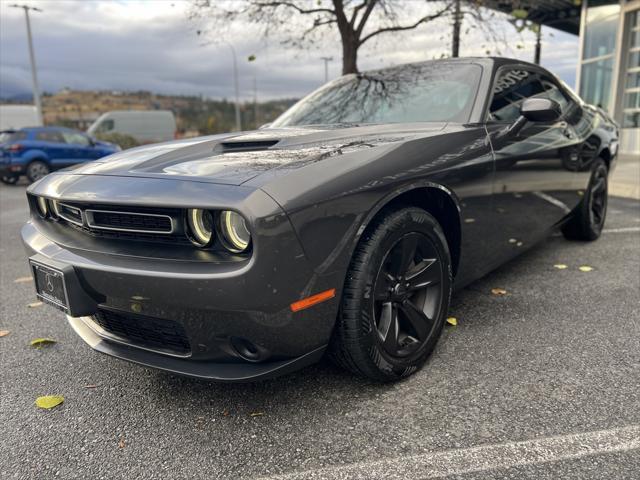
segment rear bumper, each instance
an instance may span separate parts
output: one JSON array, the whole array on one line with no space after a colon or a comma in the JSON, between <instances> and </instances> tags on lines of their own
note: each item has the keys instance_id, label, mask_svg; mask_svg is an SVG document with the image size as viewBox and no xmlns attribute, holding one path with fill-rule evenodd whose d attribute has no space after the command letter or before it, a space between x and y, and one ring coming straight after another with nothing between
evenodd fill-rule
<instances>
[{"instance_id":1,"label":"rear bumper","mask_svg":"<svg viewBox=\"0 0 640 480\"><path fill-rule=\"evenodd\" d=\"M8 164L0 164L0 177L11 176L19 176L25 173L25 169L24 165Z\"/></svg>"}]
</instances>

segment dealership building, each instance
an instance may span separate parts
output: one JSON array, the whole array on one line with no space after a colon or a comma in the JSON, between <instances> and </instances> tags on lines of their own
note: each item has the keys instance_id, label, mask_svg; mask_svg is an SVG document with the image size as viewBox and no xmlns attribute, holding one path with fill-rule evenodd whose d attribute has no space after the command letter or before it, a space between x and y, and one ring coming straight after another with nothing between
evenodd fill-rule
<instances>
[{"instance_id":1,"label":"dealership building","mask_svg":"<svg viewBox=\"0 0 640 480\"><path fill-rule=\"evenodd\" d=\"M640 0L491 0L485 3L492 8L508 13L518 10L527 12L527 19L539 24L555 28L579 36L579 59L576 80L576 89L584 100L608 111L621 127L620 148L621 153L640 155Z\"/></svg>"}]
</instances>

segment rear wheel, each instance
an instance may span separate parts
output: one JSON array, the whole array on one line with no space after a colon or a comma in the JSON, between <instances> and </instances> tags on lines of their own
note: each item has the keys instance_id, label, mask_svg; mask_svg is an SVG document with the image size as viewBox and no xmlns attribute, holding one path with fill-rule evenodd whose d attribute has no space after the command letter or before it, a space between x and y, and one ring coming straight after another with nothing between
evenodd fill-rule
<instances>
[{"instance_id":1,"label":"rear wheel","mask_svg":"<svg viewBox=\"0 0 640 480\"><path fill-rule=\"evenodd\" d=\"M592 241L597 239L600 235L605 222L607 208L608 190L608 170L604 160L598 159L594 165L588 187L579 206L573 213L571 219L563 226L562 231L566 239L577 240Z\"/></svg>"},{"instance_id":2,"label":"rear wheel","mask_svg":"<svg viewBox=\"0 0 640 480\"><path fill-rule=\"evenodd\" d=\"M19 178L18 176L2 176L0 179L0 180L3 183L10 185L14 185L18 182Z\"/></svg>"},{"instance_id":3,"label":"rear wheel","mask_svg":"<svg viewBox=\"0 0 640 480\"><path fill-rule=\"evenodd\" d=\"M424 210L411 207L388 213L367 229L355 251L344 287L339 318L332 339L331 354L336 363L357 374L379 381L393 381L410 375L420 368L434 349L443 327L450 300L452 280L450 256L445 236L438 222Z\"/></svg>"},{"instance_id":4,"label":"rear wheel","mask_svg":"<svg viewBox=\"0 0 640 480\"><path fill-rule=\"evenodd\" d=\"M42 178L51 172L48 166L44 161L37 160L30 163L27 168L26 174L30 182L34 182Z\"/></svg>"}]
</instances>

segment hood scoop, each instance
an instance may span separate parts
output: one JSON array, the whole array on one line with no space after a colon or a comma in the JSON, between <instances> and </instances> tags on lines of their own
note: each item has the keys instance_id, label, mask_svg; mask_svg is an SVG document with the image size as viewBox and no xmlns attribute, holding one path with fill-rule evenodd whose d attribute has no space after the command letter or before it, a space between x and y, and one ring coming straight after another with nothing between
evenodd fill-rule
<instances>
[{"instance_id":1,"label":"hood scoop","mask_svg":"<svg viewBox=\"0 0 640 480\"><path fill-rule=\"evenodd\" d=\"M246 141L232 141L219 143L214 149L216 153L239 152L245 152L265 150L279 143L280 139L274 139L272 140Z\"/></svg>"}]
</instances>

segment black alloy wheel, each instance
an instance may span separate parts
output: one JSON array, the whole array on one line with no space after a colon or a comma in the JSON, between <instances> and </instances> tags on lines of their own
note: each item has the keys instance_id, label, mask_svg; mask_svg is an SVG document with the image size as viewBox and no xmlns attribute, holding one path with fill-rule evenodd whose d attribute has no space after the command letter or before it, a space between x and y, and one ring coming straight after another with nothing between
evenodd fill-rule
<instances>
[{"instance_id":1,"label":"black alloy wheel","mask_svg":"<svg viewBox=\"0 0 640 480\"><path fill-rule=\"evenodd\" d=\"M608 169L604 160L598 158L594 163L588 187L584 194L581 202L572 214L566 224L561 228L565 238L573 240L592 241L598 239L601 233L606 219L608 192Z\"/></svg>"},{"instance_id":2,"label":"black alloy wheel","mask_svg":"<svg viewBox=\"0 0 640 480\"><path fill-rule=\"evenodd\" d=\"M601 230L604 224L607 206L607 182L607 170L605 165L601 165L594 171L590 187L590 193L588 196L590 223L594 229Z\"/></svg>"},{"instance_id":3,"label":"black alloy wheel","mask_svg":"<svg viewBox=\"0 0 640 480\"><path fill-rule=\"evenodd\" d=\"M451 293L452 279L450 253L444 232L433 216L419 208L407 207L398 210L383 212L367 227L354 252L343 290L339 316L333 334L329 351L335 362L354 373L378 381L387 382L407 377L422 367L435 347L445 321Z\"/></svg>"},{"instance_id":4,"label":"black alloy wheel","mask_svg":"<svg viewBox=\"0 0 640 480\"><path fill-rule=\"evenodd\" d=\"M426 343L435 327L434 316L440 309L442 280L444 274L441 261L435 248L424 235L415 232L406 234L398 240L388 253L379 270L374 286L374 315L378 337L385 352L392 357L403 358L417 354Z\"/></svg>"}]
</instances>

